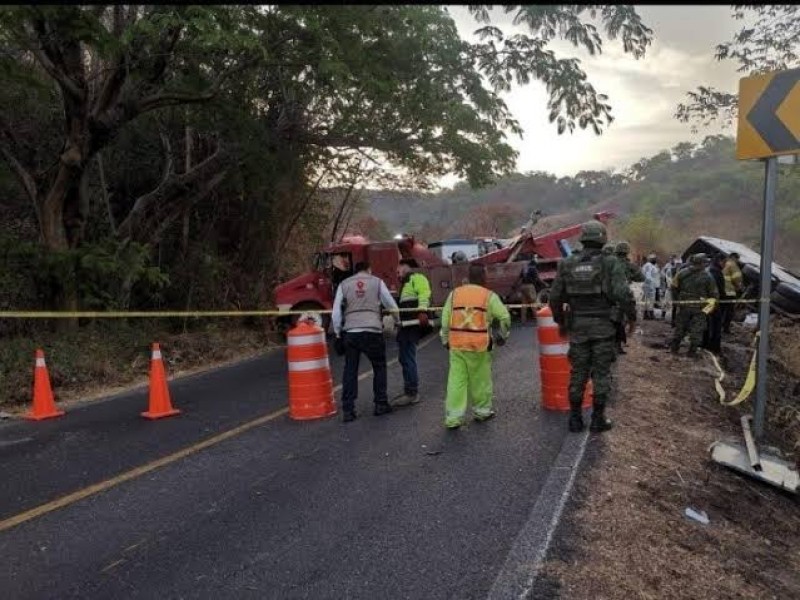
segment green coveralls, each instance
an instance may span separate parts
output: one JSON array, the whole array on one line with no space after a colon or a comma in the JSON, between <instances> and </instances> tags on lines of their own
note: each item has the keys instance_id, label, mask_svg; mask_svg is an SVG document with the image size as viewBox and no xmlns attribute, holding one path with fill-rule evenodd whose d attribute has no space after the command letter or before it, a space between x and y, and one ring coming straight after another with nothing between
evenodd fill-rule
<instances>
[{"instance_id":1,"label":"green coveralls","mask_svg":"<svg viewBox=\"0 0 800 600\"><path fill-rule=\"evenodd\" d=\"M491 367L492 363L491 350L479 351L449 350L449 369L445 410L445 425L450 428L463 423L468 403L468 397L472 397L473 413L478 418L489 416L492 412L492 399L493 391ZM495 321L499 321L501 335L506 339L510 332L511 318L507 309L498 295L491 291L488 301L486 323L490 326ZM443 344L448 345L452 306L453 293L450 292L442 312L440 336Z\"/></svg>"}]
</instances>

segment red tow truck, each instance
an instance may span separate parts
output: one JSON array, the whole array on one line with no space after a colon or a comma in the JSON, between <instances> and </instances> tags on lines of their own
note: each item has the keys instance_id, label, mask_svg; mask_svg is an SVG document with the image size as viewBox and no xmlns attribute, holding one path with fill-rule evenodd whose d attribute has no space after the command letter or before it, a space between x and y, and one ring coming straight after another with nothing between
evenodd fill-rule
<instances>
[{"instance_id":1,"label":"red tow truck","mask_svg":"<svg viewBox=\"0 0 800 600\"><path fill-rule=\"evenodd\" d=\"M274 300L280 312L331 310L333 303L335 289L341 281L353 274L354 265L365 260L370 263L373 274L381 278L395 297L399 295L398 263L403 258L414 258L419 265L419 271L425 274L431 283L432 293L432 306L442 306L451 290L465 281L470 264L484 264L487 270L487 285L507 302L519 301L515 285L524 265L536 255L541 279L548 284L554 278L558 261L571 253L569 241L579 235L581 224L577 224L536 236L524 229L509 245L460 264L449 264L408 234L389 241L372 242L361 236L346 236L339 242L333 243L314 255L312 269L276 287L274 291ZM595 219L605 223L615 215L609 212L601 212L594 215ZM287 326L297 319L297 315L289 315L280 320Z\"/></svg>"}]
</instances>

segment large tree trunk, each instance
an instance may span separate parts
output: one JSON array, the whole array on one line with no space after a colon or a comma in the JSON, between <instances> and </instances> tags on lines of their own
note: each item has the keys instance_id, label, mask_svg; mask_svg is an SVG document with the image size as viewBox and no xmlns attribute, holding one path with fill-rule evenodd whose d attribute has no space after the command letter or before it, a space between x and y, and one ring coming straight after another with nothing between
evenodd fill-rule
<instances>
[{"instance_id":1,"label":"large tree trunk","mask_svg":"<svg viewBox=\"0 0 800 600\"><path fill-rule=\"evenodd\" d=\"M53 253L65 253L71 249L76 248L82 238L85 225L85 205L84 171L80 168L60 164L56 178L41 203L41 234L45 246ZM67 258L64 267L61 271L55 295L59 310L67 312L75 312L79 310L78 284L75 264ZM78 323L77 318L66 318L59 321L59 327L70 330L77 328Z\"/></svg>"}]
</instances>

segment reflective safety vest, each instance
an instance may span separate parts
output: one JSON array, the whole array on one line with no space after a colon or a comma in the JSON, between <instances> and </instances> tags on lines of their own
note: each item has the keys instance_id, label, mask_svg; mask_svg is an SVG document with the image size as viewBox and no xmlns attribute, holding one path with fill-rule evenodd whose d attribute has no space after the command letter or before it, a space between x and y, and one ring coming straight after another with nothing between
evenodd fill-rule
<instances>
[{"instance_id":1,"label":"reflective safety vest","mask_svg":"<svg viewBox=\"0 0 800 600\"><path fill-rule=\"evenodd\" d=\"M490 340L489 327L487 316L489 299L491 291L481 286L469 284L456 288L453 293L452 302L452 311L450 323L449 343L451 350L474 351L479 352L488 350Z\"/></svg>"}]
</instances>

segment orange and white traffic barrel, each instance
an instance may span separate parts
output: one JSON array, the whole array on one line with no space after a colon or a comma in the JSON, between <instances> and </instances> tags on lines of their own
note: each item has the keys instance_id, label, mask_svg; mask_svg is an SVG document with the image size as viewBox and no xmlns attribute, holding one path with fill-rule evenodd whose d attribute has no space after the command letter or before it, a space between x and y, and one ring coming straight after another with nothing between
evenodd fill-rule
<instances>
[{"instance_id":1,"label":"orange and white traffic barrel","mask_svg":"<svg viewBox=\"0 0 800 600\"><path fill-rule=\"evenodd\" d=\"M328 417L336 414L337 410L334 401L333 385L324 330L311 322L303 320L293 329L288 332L287 358L288 362L289 416L296 420L310 420Z\"/></svg>"},{"instance_id":2,"label":"orange and white traffic barrel","mask_svg":"<svg viewBox=\"0 0 800 600\"><path fill-rule=\"evenodd\" d=\"M542 398L541 403L543 408L549 410L566 411L570 409L568 392L571 368L568 356L569 348L569 341L567 337L562 336L557 325L554 321L550 307L546 306L537 311L537 335L538 339L540 375ZM591 408L593 390L591 381L589 381L584 392L582 408Z\"/></svg>"}]
</instances>

